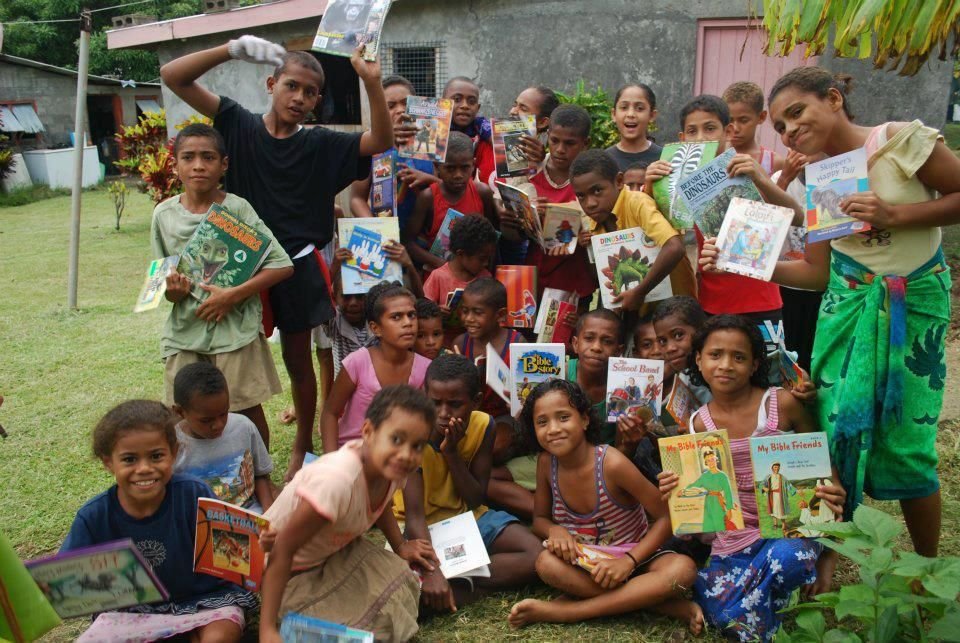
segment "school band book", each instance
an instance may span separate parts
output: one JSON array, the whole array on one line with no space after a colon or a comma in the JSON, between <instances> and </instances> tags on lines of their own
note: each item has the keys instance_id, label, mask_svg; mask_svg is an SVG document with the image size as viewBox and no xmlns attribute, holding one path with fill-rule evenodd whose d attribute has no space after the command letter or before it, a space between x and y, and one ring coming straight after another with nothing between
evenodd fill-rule
<instances>
[{"instance_id":1,"label":"school band book","mask_svg":"<svg viewBox=\"0 0 960 643\"><path fill-rule=\"evenodd\" d=\"M603 307L611 309L620 309L622 304L612 301L615 297L640 284L646 276L660 252L660 247L638 227L591 236L591 244L598 276ZM645 301L658 301L673 296L669 277L666 277L647 294Z\"/></svg>"},{"instance_id":2,"label":"school band book","mask_svg":"<svg viewBox=\"0 0 960 643\"><path fill-rule=\"evenodd\" d=\"M737 197L762 202L762 197L752 180L745 176L730 177L727 173L727 166L736 153L735 149L731 148L677 182L677 191L684 203L690 218L706 238L717 236L732 198Z\"/></svg>"},{"instance_id":3,"label":"school band book","mask_svg":"<svg viewBox=\"0 0 960 643\"><path fill-rule=\"evenodd\" d=\"M671 168L671 173L653 183L653 196L659 210L677 230L690 229L693 224L685 204L680 197L677 187L679 182L715 157L718 146L718 142L674 142L664 146L659 159L669 161Z\"/></svg>"},{"instance_id":4,"label":"school band book","mask_svg":"<svg viewBox=\"0 0 960 643\"><path fill-rule=\"evenodd\" d=\"M198 498L194 561L194 571L203 573L227 580L250 591L258 591L265 564L265 553L259 542L260 533L269 527L269 522L260 515L235 505L212 498Z\"/></svg>"},{"instance_id":5,"label":"school band book","mask_svg":"<svg viewBox=\"0 0 960 643\"><path fill-rule=\"evenodd\" d=\"M852 194L869 190L869 181L867 171L867 156L864 148L859 148L852 151L809 164L805 167L806 186L807 239L808 243L832 239L870 230L869 224L846 215L840 210L840 202L843 198Z\"/></svg>"},{"instance_id":6,"label":"school band book","mask_svg":"<svg viewBox=\"0 0 960 643\"><path fill-rule=\"evenodd\" d=\"M492 140L497 178L502 180L510 177L527 176L531 175L536 171L536 167L531 166L520 144L522 136L536 137L536 130L535 117L531 115L491 119L492 135Z\"/></svg>"},{"instance_id":7,"label":"school band book","mask_svg":"<svg viewBox=\"0 0 960 643\"><path fill-rule=\"evenodd\" d=\"M392 0L328 0L311 47L313 51L339 56L350 57L357 47L363 46L362 57L368 61L376 60L379 50L381 31Z\"/></svg>"},{"instance_id":8,"label":"school band book","mask_svg":"<svg viewBox=\"0 0 960 643\"><path fill-rule=\"evenodd\" d=\"M662 360L616 357L611 357L608 362L606 402L608 422L616 422L618 418L624 415L636 415L648 422L660 418L664 370L664 364Z\"/></svg>"},{"instance_id":9,"label":"school band book","mask_svg":"<svg viewBox=\"0 0 960 643\"><path fill-rule=\"evenodd\" d=\"M770 282L794 214L792 209L745 199L735 196L731 201L717 238L718 255L716 266L718 270Z\"/></svg>"},{"instance_id":10,"label":"school band book","mask_svg":"<svg viewBox=\"0 0 960 643\"><path fill-rule=\"evenodd\" d=\"M453 101L445 98L432 98L413 96L407 96L407 114L417 129L417 133L398 148L399 157L413 158L441 163L445 161L453 108Z\"/></svg>"}]
</instances>

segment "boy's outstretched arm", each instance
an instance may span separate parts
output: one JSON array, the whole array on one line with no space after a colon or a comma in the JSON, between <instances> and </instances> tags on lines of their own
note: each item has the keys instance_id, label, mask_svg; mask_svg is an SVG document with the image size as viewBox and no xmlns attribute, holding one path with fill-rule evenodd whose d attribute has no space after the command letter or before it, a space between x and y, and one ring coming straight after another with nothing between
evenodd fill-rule
<instances>
[{"instance_id":1,"label":"boy's outstretched arm","mask_svg":"<svg viewBox=\"0 0 960 643\"><path fill-rule=\"evenodd\" d=\"M381 81L381 66L379 61L365 61L361 56L361 49L357 48L351 57L351 63L363 83L368 97L370 109L371 129L363 133L360 140L359 152L361 156L369 156L383 152L389 149L394 145L393 124L387 105Z\"/></svg>"}]
</instances>

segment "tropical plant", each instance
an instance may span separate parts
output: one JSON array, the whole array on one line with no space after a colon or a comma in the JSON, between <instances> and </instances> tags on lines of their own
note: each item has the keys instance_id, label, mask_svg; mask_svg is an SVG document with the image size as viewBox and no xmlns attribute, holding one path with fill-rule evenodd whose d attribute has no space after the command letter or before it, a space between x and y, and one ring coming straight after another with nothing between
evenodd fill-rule
<instances>
[{"instance_id":1,"label":"tropical plant","mask_svg":"<svg viewBox=\"0 0 960 643\"><path fill-rule=\"evenodd\" d=\"M15 167L16 163L14 158L15 150L9 142L9 137L0 133L0 180L4 179L12 173ZM2 117L0 117L0 127L2 127Z\"/></svg>"},{"instance_id":2,"label":"tropical plant","mask_svg":"<svg viewBox=\"0 0 960 643\"><path fill-rule=\"evenodd\" d=\"M122 178L109 183L108 191L114 204L116 220L115 229L119 231L120 227L120 220L124 211L126 198L128 191L126 184Z\"/></svg>"},{"instance_id":3,"label":"tropical plant","mask_svg":"<svg viewBox=\"0 0 960 643\"><path fill-rule=\"evenodd\" d=\"M573 94L565 94L561 92L556 92L561 103L580 105L589 113L592 121L591 130L591 145L595 148L604 149L616 143L619 139L619 133L612 117L613 99L599 84L594 92L586 90L585 81L581 79L577 83Z\"/></svg>"}]
</instances>

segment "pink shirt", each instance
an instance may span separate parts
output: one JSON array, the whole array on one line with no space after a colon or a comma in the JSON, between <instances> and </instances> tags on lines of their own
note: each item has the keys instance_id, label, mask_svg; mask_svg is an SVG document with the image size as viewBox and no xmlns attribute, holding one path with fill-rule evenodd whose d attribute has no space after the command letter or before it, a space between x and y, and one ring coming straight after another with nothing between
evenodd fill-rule
<instances>
[{"instance_id":1,"label":"pink shirt","mask_svg":"<svg viewBox=\"0 0 960 643\"><path fill-rule=\"evenodd\" d=\"M446 298L448 294L459 288L464 288L477 278L488 277L492 276L489 271L485 269L470 281L463 281L456 278L450 270L449 263L446 263L440 267L434 270L429 274L423 287L425 297L433 301L442 306L446 304Z\"/></svg>"}]
</instances>

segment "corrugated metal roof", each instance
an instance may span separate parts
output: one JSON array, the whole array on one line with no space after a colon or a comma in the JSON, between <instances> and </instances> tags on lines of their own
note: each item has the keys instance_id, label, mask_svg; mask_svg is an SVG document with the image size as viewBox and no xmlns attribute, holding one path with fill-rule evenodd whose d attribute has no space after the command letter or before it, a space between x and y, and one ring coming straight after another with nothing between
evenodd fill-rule
<instances>
[{"instance_id":1,"label":"corrugated metal roof","mask_svg":"<svg viewBox=\"0 0 960 643\"><path fill-rule=\"evenodd\" d=\"M32 60L6 54L0 54L0 62L4 62L15 65L34 68L60 75L77 77L77 71L56 66ZM95 75L88 75L88 83L95 85L130 86L131 81L127 81ZM158 89L162 86L158 83L138 82L133 84L133 87L152 88Z\"/></svg>"},{"instance_id":2,"label":"corrugated metal roof","mask_svg":"<svg viewBox=\"0 0 960 643\"><path fill-rule=\"evenodd\" d=\"M24 132L29 133L39 133L44 131L45 129L32 104L15 104L11 106L13 114L19 122L22 127Z\"/></svg>"}]
</instances>

